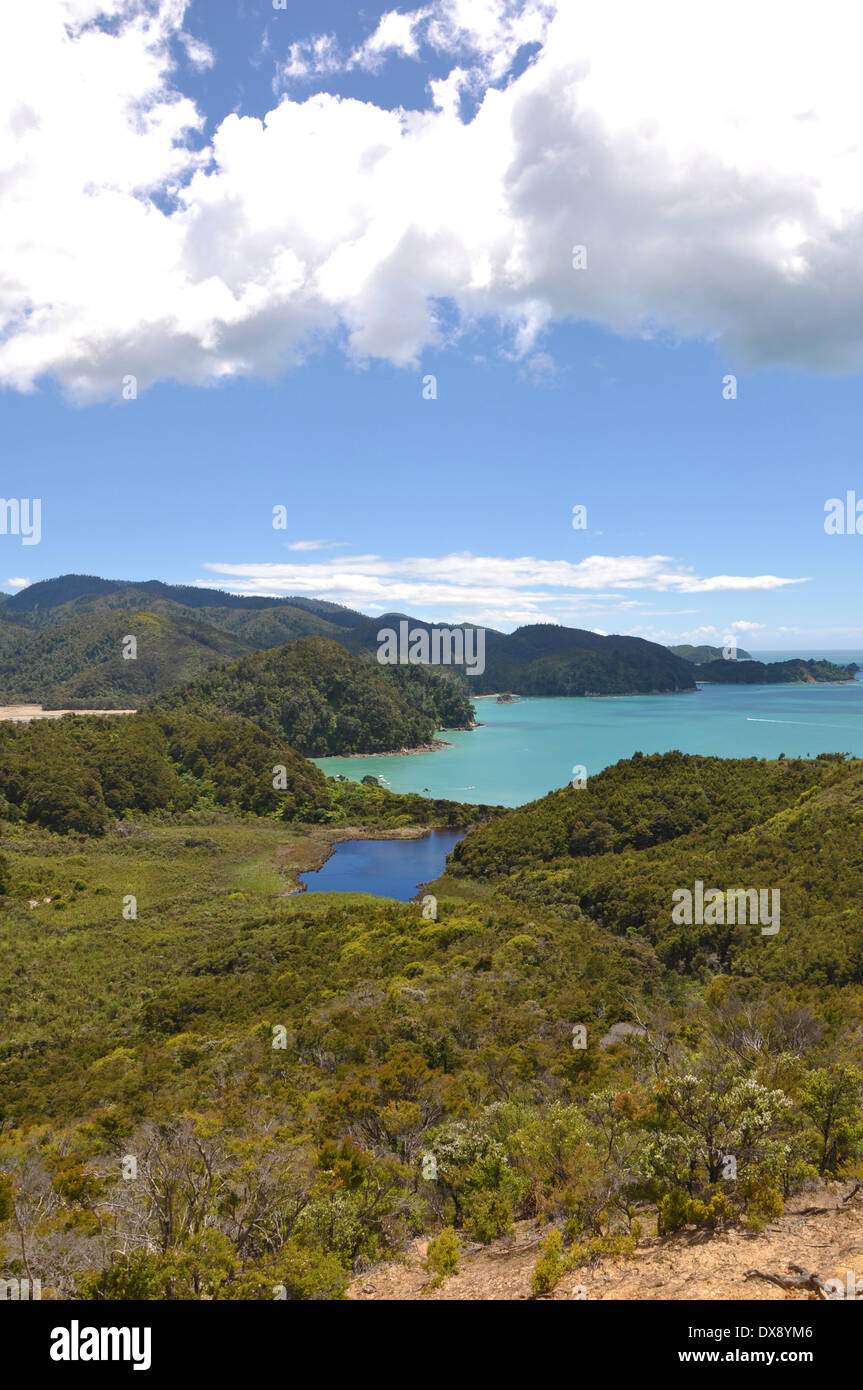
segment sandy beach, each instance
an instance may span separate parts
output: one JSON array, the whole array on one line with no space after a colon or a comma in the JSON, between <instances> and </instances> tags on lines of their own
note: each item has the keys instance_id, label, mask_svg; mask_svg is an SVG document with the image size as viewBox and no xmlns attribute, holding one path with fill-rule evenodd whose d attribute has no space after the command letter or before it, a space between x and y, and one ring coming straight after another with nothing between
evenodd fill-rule
<instances>
[{"instance_id":1,"label":"sandy beach","mask_svg":"<svg viewBox=\"0 0 863 1390\"><path fill-rule=\"evenodd\" d=\"M85 715L130 715L138 712L133 709L85 709L71 710L65 709L47 710L38 704L0 705L0 721L30 722L35 719L58 719L68 714Z\"/></svg>"}]
</instances>

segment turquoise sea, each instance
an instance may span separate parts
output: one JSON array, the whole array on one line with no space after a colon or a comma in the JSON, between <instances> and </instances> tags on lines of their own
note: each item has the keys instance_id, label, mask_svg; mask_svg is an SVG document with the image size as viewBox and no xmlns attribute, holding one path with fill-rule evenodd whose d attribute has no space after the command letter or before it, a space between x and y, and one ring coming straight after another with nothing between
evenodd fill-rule
<instances>
[{"instance_id":1,"label":"turquoise sea","mask_svg":"<svg viewBox=\"0 0 863 1390\"><path fill-rule=\"evenodd\" d=\"M729 757L815 756L818 752L846 752L863 757L863 669L855 682L841 685L730 686L705 685L693 694L595 698L533 698L502 706L492 697L475 700L476 716L483 726L469 732L446 731L440 735L450 745L436 752L363 758L324 758L314 760L328 776L342 774L355 781L367 774L382 775L392 790L470 802L514 806L533 800L571 781L574 766L583 766L588 776L637 751L648 753L672 750ZM821 656L843 663L855 661L863 668L863 652L812 651L752 654L760 659Z\"/></svg>"}]
</instances>

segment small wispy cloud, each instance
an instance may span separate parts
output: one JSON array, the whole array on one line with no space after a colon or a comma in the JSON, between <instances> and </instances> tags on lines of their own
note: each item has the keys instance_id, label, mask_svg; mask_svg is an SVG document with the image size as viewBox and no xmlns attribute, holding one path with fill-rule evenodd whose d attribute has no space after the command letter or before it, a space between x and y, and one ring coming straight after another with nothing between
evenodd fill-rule
<instances>
[{"instance_id":1,"label":"small wispy cloud","mask_svg":"<svg viewBox=\"0 0 863 1390\"><path fill-rule=\"evenodd\" d=\"M286 544L286 548L292 551L302 552L319 551L340 548L347 543L318 539L312 539L310 540L301 540Z\"/></svg>"},{"instance_id":2,"label":"small wispy cloud","mask_svg":"<svg viewBox=\"0 0 863 1390\"><path fill-rule=\"evenodd\" d=\"M5 582L5 587L8 587L16 589L22 589L29 586L32 582L29 578L21 577L10 577Z\"/></svg>"},{"instance_id":3,"label":"small wispy cloud","mask_svg":"<svg viewBox=\"0 0 863 1390\"><path fill-rule=\"evenodd\" d=\"M181 33L179 37L185 49L187 58L191 66L198 72L206 71L215 64L215 55L207 43L186 33Z\"/></svg>"},{"instance_id":4,"label":"small wispy cloud","mask_svg":"<svg viewBox=\"0 0 863 1390\"><path fill-rule=\"evenodd\" d=\"M279 68L273 85L276 90L286 81L295 80L306 80L343 70L346 64L335 36L331 34L324 34L290 44L288 60Z\"/></svg>"}]
</instances>

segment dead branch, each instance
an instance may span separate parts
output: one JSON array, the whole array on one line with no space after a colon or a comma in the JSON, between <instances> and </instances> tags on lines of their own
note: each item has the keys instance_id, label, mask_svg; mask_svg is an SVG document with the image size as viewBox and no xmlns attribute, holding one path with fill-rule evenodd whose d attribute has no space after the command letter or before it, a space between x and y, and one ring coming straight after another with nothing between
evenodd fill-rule
<instances>
[{"instance_id":1,"label":"dead branch","mask_svg":"<svg viewBox=\"0 0 863 1390\"><path fill-rule=\"evenodd\" d=\"M762 1279L788 1291L799 1291L806 1290L816 1293L819 1298L823 1299L828 1298L830 1291L824 1281L816 1274L806 1270L797 1264L788 1264L791 1275L783 1275L761 1270L747 1270L744 1276L747 1280L757 1278Z\"/></svg>"}]
</instances>

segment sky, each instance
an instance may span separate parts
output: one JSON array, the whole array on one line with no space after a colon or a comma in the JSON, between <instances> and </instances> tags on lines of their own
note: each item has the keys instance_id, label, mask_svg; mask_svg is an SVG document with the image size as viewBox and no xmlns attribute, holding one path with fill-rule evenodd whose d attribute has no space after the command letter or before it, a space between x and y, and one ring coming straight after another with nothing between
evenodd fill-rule
<instances>
[{"instance_id":1,"label":"sky","mask_svg":"<svg viewBox=\"0 0 863 1390\"><path fill-rule=\"evenodd\" d=\"M830 499L862 498L860 373L863 368L863 152L857 67L863 16L845 3L724 4L720 14L686 3L435 0L424 6L252 0L43 0L0 13L0 400L3 499L40 499L39 540L6 516L0 539L0 587L8 592L67 571L329 599L374 614L392 610L501 628L548 621L662 641L724 642L730 633L748 650L863 647L859 599L863 533L827 534Z\"/></svg>"}]
</instances>

